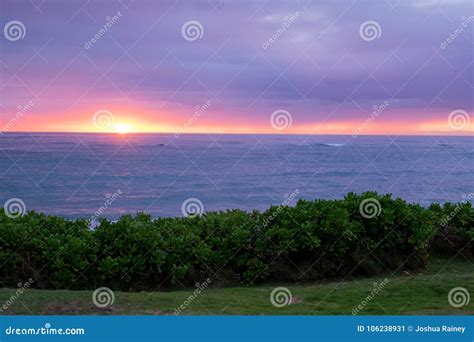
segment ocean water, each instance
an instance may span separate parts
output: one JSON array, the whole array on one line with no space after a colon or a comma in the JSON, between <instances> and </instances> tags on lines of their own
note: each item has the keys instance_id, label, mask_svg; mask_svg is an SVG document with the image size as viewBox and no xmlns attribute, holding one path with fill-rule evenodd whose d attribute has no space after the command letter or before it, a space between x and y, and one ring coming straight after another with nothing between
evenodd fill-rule
<instances>
[{"instance_id":1,"label":"ocean water","mask_svg":"<svg viewBox=\"0 0 474 342\"><path fill-rule=\"evenodd\" d=\"M28 209L72 218L81 217L89 218L103 206L99 216L115 219L124 213L147 212L155 216L181 216L183 202L190 198L198 199L206 211L232 208L264 210L273 204L281 204L290 195L293 205L297 198L341 198L349 191L360 192L371 190L386 193L425 205L432 202L461 201L468 194L474 192L474 139L469 137L395 136L365 136L251 135L221 135L193 134L176 136L171 134L91 134L39 133L31 134L7 133L0 137L0 200L2 204L10 198L20 198Z\"/></svg>"}]
</instances>

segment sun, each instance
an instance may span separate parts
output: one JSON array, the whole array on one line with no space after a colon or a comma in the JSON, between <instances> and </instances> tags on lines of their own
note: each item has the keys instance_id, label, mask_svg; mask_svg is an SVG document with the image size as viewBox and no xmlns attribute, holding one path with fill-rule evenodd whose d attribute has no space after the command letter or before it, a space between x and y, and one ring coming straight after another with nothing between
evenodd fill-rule
<instances>
[{"instance_id":1,"label":"sun","mask_svg":"<svg viewBox=\"0 0 474 342\"><path fill-rule=\"evenodd\" d=\"M126 123L118 123L114 125L114 127L115 131L120 134L124 134L128 133L132 130L132 126Z\"/></svg>"}]
</instances>

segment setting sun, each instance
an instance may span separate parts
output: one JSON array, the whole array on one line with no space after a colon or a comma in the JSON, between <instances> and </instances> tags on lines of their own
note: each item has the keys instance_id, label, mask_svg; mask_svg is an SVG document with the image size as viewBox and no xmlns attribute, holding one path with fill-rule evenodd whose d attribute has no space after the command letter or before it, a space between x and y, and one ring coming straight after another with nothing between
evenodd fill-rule
<instances>
[{"instance_id":1,"label":"setting sun","mask_svg":"<svg viewBox=\"0 0 474 342\"><path fill-rule=\"evenodd\" d=\"M119 124L115 124L114 127L115 131L120 134L124 134L128 133L132 130L132 126L126 123L117 123Z\"/></svg>"}]
</instances>

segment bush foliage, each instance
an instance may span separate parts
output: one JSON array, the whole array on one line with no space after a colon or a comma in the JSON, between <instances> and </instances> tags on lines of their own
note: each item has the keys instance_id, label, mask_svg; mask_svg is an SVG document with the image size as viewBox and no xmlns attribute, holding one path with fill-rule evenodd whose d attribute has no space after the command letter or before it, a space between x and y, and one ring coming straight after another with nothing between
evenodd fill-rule
<instances>
[{"instance_id":1,"label":"bush foliage","mask_svg":"<svg viewBox=\"0 0 474 342\"><path fill-rule=\"evenodd\" d=\"M342 200L299 200L295 206L273 206L264 212L233 210L222 212L209 212L197 217L152 219L150 215L140 213L135 216L125 215L115 222L101 220L100 226L92 230L87 220L72 220L31 212L12 220L0 211L0 280L3 286L16 287L17 283L32 278L36 287L48 289L92 289L102 286L123 290L168 289L185 287L210 277L214 284L237 283L252 284L263 281L301 281L348 277L358 275L373 275L405 269L417 269L425 267L431 246L444 253L457 253L462 250L464 255L472 256L472 241L474 237L474 211L469 202L441 206L435 203L428 208L372 192L359 195L350 193ZM358 209L363 199L377 199L382 210L373 218L364 217Z\"/></svg>"}]
</instances>

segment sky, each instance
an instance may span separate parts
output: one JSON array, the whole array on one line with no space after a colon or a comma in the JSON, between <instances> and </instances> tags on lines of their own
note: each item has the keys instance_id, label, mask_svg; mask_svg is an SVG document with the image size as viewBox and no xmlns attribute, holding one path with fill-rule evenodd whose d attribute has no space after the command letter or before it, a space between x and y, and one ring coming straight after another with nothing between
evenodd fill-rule
<instances>
[{"instance_id":1,"label":"sky","mask_svg":"<svg viewBox=\"0 0 474 342\"><path fill-rule=\"evenodd\" d=\"M194 1L140 0L100 1L2 0L0 7L0 23L3 33L0 39L0 132L30 131L95 132L261 133L286 134L429 134L469 135L474 133L474 57L474 12L472 0L410 0L310 1L204 0Z\"/></svg>"}]
</instances>

